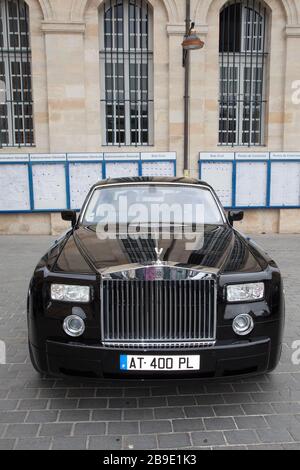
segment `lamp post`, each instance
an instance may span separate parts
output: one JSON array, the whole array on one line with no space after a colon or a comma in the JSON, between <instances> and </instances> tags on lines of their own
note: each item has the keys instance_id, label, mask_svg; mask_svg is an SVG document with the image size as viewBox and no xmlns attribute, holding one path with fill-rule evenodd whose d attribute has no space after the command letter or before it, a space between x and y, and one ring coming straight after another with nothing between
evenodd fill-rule
<instances>
[{"instance_id":1,"label":"lamp post","mask_svg":"<svg viewBox=\"0 0 300 470\"><path fill-rule=\"evenodd\" d=\"M184 177L190 177L189 164L189 123L190 101L190 51L202 49L204 46L204 42L200 40L196 33L195 29L195 24L191 22L191 11L190 0L186 0L186 32L184 40L182 44L183 50L183 66L185 69L185 82L184 105Z\"/></svg>"}]
</instances>

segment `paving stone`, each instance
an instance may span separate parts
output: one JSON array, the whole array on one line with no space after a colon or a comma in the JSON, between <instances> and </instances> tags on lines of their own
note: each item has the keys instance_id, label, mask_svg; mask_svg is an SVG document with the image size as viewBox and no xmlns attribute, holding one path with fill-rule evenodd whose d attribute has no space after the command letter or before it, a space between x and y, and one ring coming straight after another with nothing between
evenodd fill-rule
<instances>
[{"instance_id":1,"label":"paving stone","mask_svg":"<svg viewBox=\"0 0 300 470\"><path fill-rule=\"evenodd\" d=\"M16 443L16 439L0 439L0 450L13 450L14 448Z\"/></svg>"},{"instance_id":2,"label":"paving stone","mask_svg":"<svg viewBox=\"0 0 300 470\"><path fill-rule=\"evenodd\" d=\"M94 421L119 421L121 420L122 412L121 410L110 410L105 409L101 410L93 410L91 420Z\"/></svg>"},{"instance_id":3,"label":"paving stone","mask_svg":"<svg viewBox=\"0 0 300 470\"><path fill-rule=\"evenodd\" d=\"M123 448L129 450L154 450L158 448L157 440L156 435L148 435L144 436L140 435L137 435L133 436L124 436L123 441Z\"/></svg>"},{"instance_id":4,"label":"paving stone","mask_svg":"<svg viewBox=\"0 0 300 470\"><path fill-rule=\"evenodd\" d=\"M57 421L58 416L59 412L57 411L52 411L49 410L45 411L33 411L29 412L27 417L26 420L27 423L49 423Z\"/></svg>"},{"instance_id":5,"label":"paving stone","mask_svg":"<svg viewBox=\"0 0 300 470\"><path fill-rule=\"evenodd\" d=\"M48 424L43 424L40 430L39 435L42 436L51 436L55 437L68 436L71 434L72 426L72 424L58 423L52 423Z\"/></svg>"},{"instance_id":6,"label":"paving stone","mask_svg":"<svg viewBox=\"0 0 300 470\"><path fill-rule=\"evenodd\" d=\"M74 433L75 436L97 436L106 434L106 423L102 422L86 422L84 423L79 423L75 424Z\"/></svg>"},{"instance_id":7,"label":"paving stone","mask_svg":"<svg viewBox=\"0 0 300 470\"><path fill-rule=\"evenodd\" d=\"M75 409L77 408L78 400L68 399L53 399L51 400L50 401L50 409L60 410L69 409Z\"/></svg>"},{"instance_id":8,"label":"paving stone","mask_svg":"<svg viewBox=\"0 0 300 470\"><path fill-rule=\"evenodd\" d=\"M194 396L190 396L185 395L181 396L171 396L167 397L167 402L169 406L191 406L196 405L196 401Z\"/></svg>"},{"instance_id":9,"label":"paving stone","mask_svg":"<svg viewBox=\"0 0 300 470\"><path fill-rule=\"evenodd\" d=\"M153 420L151 421L141 421L140 424L140 430L141 434L145 434L164 433L171 432L172 430L171 421L165 420Z\"/></svg>"},{"instance_id":10,"label":"paving stone","mask_svg":"<svg viewBox=\"0 0 300 470\"><path fill-rule=\"evenodd\" d=\"M164 408L160 408L154 409L154 414L156 419L167 419L184 418L184 412L182 408L171 407L169 407Z\"/></svg>"},{"instance_id":11,"label":"paving stone","mask_svg":"<svg viewBox=\"0 0 300 470\"><path fill-rule=\"evenodd\" d=\"M5 433L5 437L8 438L21 438L25 436L30 437L37 436L39 425L33 424L27 424L22 423L24 424L9 424Z\"/></svg>"},{"instance_id":12,"label":"paving stone","mask_svg":"<svg viewBox=\"0 0 300 470\"><path fill-rule=\"evenodd\" d=\"M109 408L115 409L136 408L137 408L137 399L135 398L111 398L113 399L109 399Z\"/></svg>"},{"instance_id":13,"label":"paving stone","mask_svg":"<svg viewBox=\"0 0 300 470\"><path fill-rule=\"evenodd\" d=\"M46 399L23 399L25 400L20 400L18 408L20 410L42 410L47 408L48 400Z\"/></svg>"},{"instance_id":14,"label":"paving stone","mask_svg":"<svg viewBox=\"0 0 300 470\"><path fill-rule=\"evenodd\" d=\"M244 411L240 405L221 405L217 406L214 406L213 409L215 413L216 416L221 417L241 416L244 415Z\"/></svg>"},{"instance_id":15,"label":"paving stone","mask_svg":"<svg viewBox=\"0 0 300 470\"><path fill-rule=\"evenodd\" d=\"M268 428L269 426L265 418L261 416L247 416L245 417L237 417L235 418L235 422L239 430L240 429L257 429Z\"/></svg>"},{"instance_id":16,"label":"paving stone","mask_svg":"<svg viewBox=\"0 0 300 470\"><path fill-rule=\"evenodd\" d=\"M19 439L16 445L15 450L49 450L52 442L51 438L25 438L23 439Z\"/></svg>"},{"instance_id":17,"label":"paving stone","mask_svg":"<svg viewBox=\"0 0 300 470\"><path fill-rule=\"evenodd\" d=\"M191 441L190 437L188 433L175 433L171 434L159 434L158 436L158 440L159 448L162 449L178 449L185 448L191 446Z\"/></svg>"},{"instance_id":18,"label":"paving stone","mask_svg":"<svg viewBox=\"0 0 300 470\"><path fill-rule=\"evenodd\" d=\"M85 438L70 437L68 438L54 438L53 440L51 449L54 450L85 450L87 447L87 439Z\"/></svg>"},{"instance_id":19,"label":"paving stone","mask_svg":"<svg viewBox=\"0 0 300 470\"><path fill-rule=\"evenodd\" d=\"M204 421L205 427L208 431L223 430L221 431L228 430L232 430L236 429L236 426L234 421L233 418L210 418L206 419L205 417Z\"/></svg>"},{"instance_id":20,"label":"paving stone","mask_svg":"<svg viewBox=\"0 0 300 470\"><path fill-rule=\"evenodd\" d=\"M108 423L108 434L116 435L120 434L121 435L134 434L138 434L139 432L139 427L138 422L110 422L112 423Z\"/></svg>"},{"instance_id":21,"label":"paving stone","mask_svg":"<svg viewBox=\"0 0 300 470\"><path fill-rule=\"evenodd\" d=\"M262 443L270 444L283 443L288 443L292 441L293 441L293 439L288 431L284 429L278 430L280 429L265 429L263 430L257 430L257 433L259 438Z\"/></svg>"},{"instance_id":22,"label":"paving stone","mask_svg":"<svg viewBox=\"0 0 300 470\"><path fill-rule=\"evenodd\" d=\"M192 442L194 446L207 447L215 445L223 445L226 443L223 432L192 432L191 436L192 440Z\"/></svg>"},{"instance_id":23,"label":"paving stone","mask_svg":"<svg viewBox=\"0 0 300 470\"><path fill-rule=\"evenodd\" d=\"M18 401L19 400L15 400L3 399L5 400L0 400L0 411L12 411L17 409Z\"/></svg>"},{"instance_id":24,"label":"paving stone","mask_svg":"<svg viewBox=\"0 0 300 470\"><path fill-rule=\"evenodd\" d=\"M59 417L59 421L62 422L76 422L89 421L90 415L91 414L89 410L62 410L60 413Z\"/></svg>"},{"instance_id":25,"label":"paving stone","mask_svg":"<svg viewBox=\"0 0 300 470\"><path fill-rule=\"evenodd\" d=\"M122 437L120 436L103 436L101 437L90 437L88 443L88 449L93 450L106 450L107 452L107 449L114 450L121 450L122 448Z\"/></svg>"},{"instance_id":26,"label":"paving stone","mask_svg":"<svg viewBox=\"0 0 300 470\"><path fill-rule=\"evenodd\" d=\"M257 442L258 444L259 440L255 432L251 430L240 430L236 431L225 431L225 437L227 442L231 445L238 445L243 444L247 445L248 444L252 444L256 442Z\"/></svg>"},{"instance_id":27,"label":"paving stone","mask_svg":"<svg viewBox=\"0 0 300 470\"><path fill-rule=\"evenodd\" d=\"M133 409L123 410L123 418L125 421L144 420L150 420L154 419L154 410L152 409L146 409L148 408L143 409L137 408L139 409Z\"/></svg>"},{"instance_id":28,"label":"paving stone","mask_svg":"<svg viewBox=\"0 0 300 470\"><path fill-rule=\"evenodd\" d=\"M274 410L270 404L242 404L242 407L246 415L251 416L265 415L274 414Z\"/></svg>"},{"instance_id":29,"label":"paving stone","mask_svg":"<svg viewBox=\"0 0 300 470\"><path fill-rule=\"evenodd\" d=\"M194 418L196 419L181 419L173 420L172 423L173 428L174 432L182 432L199 431L204 430L204 426L203 419L198 419Z\"/></svg>"},{"instance_id":30,"label":"paving stone","mask_svg":"<svg viewBox=\"0 0 300 470\"><path fill-rule=\"evenodd\" d=\"M285 428L285 429L289 428L293 426L296 426L300 424L296 418L292 415L273 415L269 416L266 416L266 420L269 425L272 429L281 429Z\"/></svg>"}]
</instances>

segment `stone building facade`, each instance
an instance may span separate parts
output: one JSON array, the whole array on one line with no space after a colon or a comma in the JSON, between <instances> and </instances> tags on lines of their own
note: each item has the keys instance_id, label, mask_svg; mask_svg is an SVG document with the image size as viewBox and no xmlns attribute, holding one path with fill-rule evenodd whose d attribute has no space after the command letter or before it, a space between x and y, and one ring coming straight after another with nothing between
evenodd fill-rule
<instances>
[{"instance_id":1,"label":"stone building facade","mask_svg":"<svg viewBox=\"0 0 300 470\"><path fill-rule=\"evenodd\" d=\"M101 73L99 65L101 26L99 15L104 0L26 0L30 18L30 36L32 59L32 85L34 108L34 126L35 142L31 148L14 147L0 148L0 154L14 153L106 152L108 146L104 145L101 112ZM268 12L270 33L267 38L268 56L267 79L267 108L265 120L265 142L250 149L256 152L300 152L300 100L294 100L300 78L300 2L296 0L266 0L264 4ZM177 152L178 159L177 170L179 175L183 172L184 72L182 65L182 38L185 32L185 0L148 0L152 12L153 82L153 141L151 145L151 152ZM227 2L223 0L192 0L192 19L195 23L198 34L205 43L203 50L193 53L191 59L190 165L192 176L199 176L199 152L219 152L219 115L220 59L219 50L220 12ZM299 209L258 209L247 211L242 229L253 232L283 232L300 233ZM0 233L51 233L61 228L57 214L0 214ZM139 147L112 145L108 151L125 152L140 151ZM235 145L234 152L245 151L245 146ZM222 147L222 151L232 151L232 147L226 148Z\"/></svg>"}]
</instances>

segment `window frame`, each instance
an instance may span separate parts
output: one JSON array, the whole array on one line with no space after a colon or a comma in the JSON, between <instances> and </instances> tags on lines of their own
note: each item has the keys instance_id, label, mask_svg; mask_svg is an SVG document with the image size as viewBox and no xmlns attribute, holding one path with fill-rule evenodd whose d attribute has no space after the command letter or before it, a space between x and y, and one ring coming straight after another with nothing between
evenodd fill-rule
<instances>
[{"instance_id":1,"label":"window frame","mask_svg":"<svg viewBox=\"0 0 300 470\"><path fill-rule=\"evenodd\" d=\"M147 0L113 0L103 3L99 10L100 38L100 83L101 105L101 138L104 146L133 147L145 147L153 146L154 134L154 72L153 49L153 9ZM135 7L142 5L143 9L147 5L148 16L147 21L147 48L130 48L130 22L129 13L131 4ZM123 34L122 47L115 45L115 17L113 12L111 23L113 27L111 36L114 47L105 47L105 12L111 8L115 9L120 2L123 6ZM114 75L114 90L108 90L106 81L108 76L106 67L112 64L123 66L123 75ZM131 75L130 70L130 65L139 67L138 75L133 79L140 84L136 87L137 95L133 100L131 96L132 90L130 86ZM120 115L117 110L119 106L124 106L124 143L120 137ZM113 112L112 142L108 138L109 132L107 106L112 106ZM141 85L141 69L142 65L147 66L148 72L145 78L148 86L145 90ZM143 121L142 108L146 105L148 127L144 129L142 125ZM139 26L143 20L139 17L136 23L135 37L141 38L142 34ZM139 126L132 128L132 119L136 121L136 119L132 114L132 105L137 111L138 116L137 121ZM122 76L123 86L121 91L116 85L117 78ZM142 141L143 132L147 132L147 142ZM147 99L143 98L143 92L147 93ZM135 142L131 136L135 133L136 137ZM119 97L123 94L123 98Z\"/></svg>"},{"instance_id":2,"label":"window frame","mask_svg":"<svg viewBox=\"0 0 300 470\"><path fill-rule=\"evenodd\" d=\"M0 148L17 147L33 147L35 143L34 113L33 109L34 103L33 99L32 78L32 57L30 39L30 28L29 7L25 0L20 0L14 1L17 9L17 16L11 16L9 9L9 4L11 0L0 0L0 16L2 27L1 36L3 40L3 46L0 47L0 61L3 65L4 73L4 82L5 88L3 92L4 99L0 104L6 108L6 114L1 114L0 119L7 123L7 142L4 142L0 129ZM11 36L17 36L18 40L18 45L11 45ZM25 16L20 16L20 6L25 8ZM31 114L26 113L26 107L31 107ZM19 67L18 73L14 72L14 65ZM14 80L19 82L21 86L15 87ZM26 94L30 94L30 100L24 98ZM22 21L24 21L26 26L22 31ZM27 141L27 135L31 136L30 141ZM26 123L31 120L30 128ZM26 37L24 46L22 37ZM27 80L27 89L23 86ZM13 28L9 25L13 23ZM17 125L20 120L21 124Z\"/></svg>"},{"instance_id":3,"label":"window frame","mask_svg":"<svg viewBox=\"0 0 300 470\"><path fill-rule=\"evenodd\" d=\"M261 0L241 0L236 2L230 1L225 4L220 13L220 23L222 19L222 13L226 16L226 9L235 6L240 6L240 46L239 50L226 51L226 37L223 43L224 50L222 50L222 39L220 35L219 60L219 113L218 146L245 147L265 147L266 131L266 115L268 102L267 97L267 76L266 72L268 53L268 35L269 17L267 8ZM259 32L259 16L261 16L261 35L256 36L251 41L251 46L248 50L245 46L248 37L246 30L248 22L247 16L250 12L251 18L250 24L254 29L256 24ZM228 77L234 67L237 71L237 89L234 93L223 92L223 81L230 88L230 80L223 77L223 68ZM247 93L245 88L246 84L245 77L247 69L251 70L250 87L250 93ZM249 109L249 126L246 131L244 114L247 108ZM228 111L232 108L236 110L235 118L228 117ZM259 38L261 38L261 48L253 47ZM253 79L253 75L257 74L261 71L261 80ZM227 25L225 16L223 28L226 34ZM258 109L259 115L258 120L254 115ZM227 125L221 126L222 121L227 121ZM231 134L235 134L235 139L230 139ZM222 24L220 24L219 35L222 30ZM246 134L250 135L248 139L244 139ZM258 121L258 129L254 127ZM221 118L224 111L225 118ZM257 93L257 88L262 91ZM257 140L253 137L257 135Z\"/></svg>"}]
</instances>

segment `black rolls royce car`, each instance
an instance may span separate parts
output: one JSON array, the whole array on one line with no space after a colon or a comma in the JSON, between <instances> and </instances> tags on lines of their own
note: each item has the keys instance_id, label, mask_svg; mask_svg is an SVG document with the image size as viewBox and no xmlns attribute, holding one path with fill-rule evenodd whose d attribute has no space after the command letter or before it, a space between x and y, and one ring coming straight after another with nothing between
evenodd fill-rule
<instances>
[{"instance_id":1,"label":"black rolls royce car","mask_svg":"<svg viewBox=\"0 0 300 470\"><path fill-rule=\"evenodd\" d=\"M99 182L90 190L79 216L73 211L62 212L63 219L71 222L71 229L55 242L36 267L29 289L28 304L29 348L33 366L41 373L110 378L211 378L260 373L271 371L277 366L281 353L284 322L284 298L281 274L275 262L257 244L234 229L234 222L243 219L243 212L225 212L214 190L202 181L184 178L124 178Z\"/></svg>"}]
</instances>

